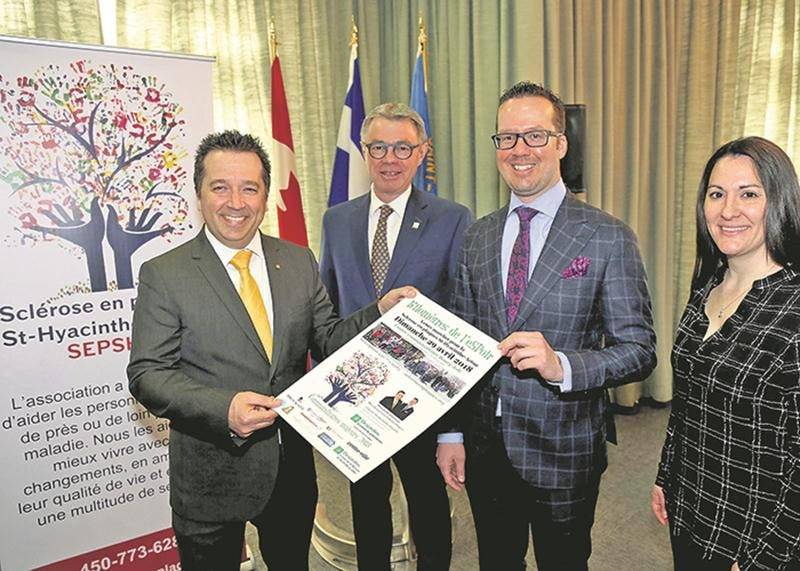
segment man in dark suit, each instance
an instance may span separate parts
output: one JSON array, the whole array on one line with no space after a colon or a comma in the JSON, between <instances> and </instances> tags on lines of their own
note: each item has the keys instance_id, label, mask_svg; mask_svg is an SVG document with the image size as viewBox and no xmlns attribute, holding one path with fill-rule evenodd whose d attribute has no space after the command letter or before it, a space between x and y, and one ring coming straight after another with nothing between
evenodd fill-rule
<instances>
[{"instance_id":1,"label":"man in dark suit","mask_svg":"<svg viewBox=\"0 0 800 571\"><path fill-rule=\"evenodd\" d=\"M416 404L418 403L418 398L414 397L409 400L410 401L401 408L395 414L400 420L404 420L410 416L414 412Z\"/></svg>"},{"instance_id":2,"label":"man in dark suit","mask_svg":"<svg viewBox=\"0 0 800 571\"><path fill-rule=\"evenodd\" d=\"M454 297L454 312L500 342L503 358L466 398L460 410L464 444L452 443L459 434L440 435L438 462L445 480L456 490L466 485L476 526L481 569L522 570L531 530L538 570L585 570L591 551L590 537L601 475L607 466L606 441L608 413L605 388L641 379L651 372L656 360L651 305L636 239L631 230L617 219L570 196L560 177L560 160L567 151L564 105L556 95L539 85L521 81L501 95L494 140L498 169L512 193L509 205L477 221L465 235Z\"/></svg>"},{"instance_id":3,"label":"man in dark suit","mask_svg":"<svg viewBox=\"0 0 800 571\"><path fill-rule=\"evenodd\" d=\"M403 104L387 103L372 110L362 125L361 138L372 185L368 194L331 208L324 215L321 259L320 264L322 278L334 304L343 316L360 310L397 283L410 284L439 304L446 304L450 297L457 259L464 232L474 219L465 207L412 188L411 182L428 149L424 123L416 112ZM408 503L411 529L418 549L418 570L445 569L449 566L451 551L449 508L445 489L437 472L435 462L435 435L429 430L394 456ZM393 482L388 461L350 487L358 563L361 569L388 570L392 539L390 495Z\"/></svg>"},{"instance_id":4,"label":"man in dark suit","mask_svg":"<svg viewBox=\"0 0 800 571\"><path fill-rule=\"evenodd\" d=\"M263 235L257 230L265 214L270 171L268 158L258 139L232 131L207 136L196 151L194 183L206 225L194 239L142 265L133 322L133 343L128 373L131 393L153 414L170 419L170 494L174 526L183 570L238 570L246 520L257 525L263 557L272 569L307 569L309 544L317 495L316 477L310 446L286 424L277 421L275 396L304 374L308 349L320 358L330 354L380 315L375 303L345 321L339 320L320 280L313 254L307 249ZM379 301L380 310L388 309L401 296L395 290Z\"/></svg>"},{"instance_id":5,"label":"man in dark suit","mask_svg":"<svg viewBox=\"0 0 800 571\"><path fill-rule=\"evenodd\" d=\"M403 402L403 399L405 395L404 391L399 391L393 396L389 396L385 397L379 401L379 404L383 406L393 414L398 417L398 412L406 406Z\"/></svg>"}]
</instances>

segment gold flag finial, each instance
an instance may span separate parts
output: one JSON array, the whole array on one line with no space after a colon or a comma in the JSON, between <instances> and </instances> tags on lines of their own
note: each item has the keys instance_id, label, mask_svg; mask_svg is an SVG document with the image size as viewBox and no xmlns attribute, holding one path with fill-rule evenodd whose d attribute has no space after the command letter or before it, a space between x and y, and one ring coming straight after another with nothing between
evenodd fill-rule
<instances>
[{"instance_id":1,"label":"gold flag finial","mask_svg":"<svg viewBox=\"0 0 800 571\"><path fill-rule=\"evenodd\" d=\"M427 46L428 37L426 31L422 15L420 13L419 20L419 34L418 39L419 47L419 51L422 57L423 71L423 86L425 91L427 92L428 86L428 69Z\"/></svg>"},{"instance_id":2,"label":"gold flag finial","mask_svg":"<svg viewBox=\"0 0 800 571\"><path fill-rule=\"evenodd\" d=\"M358 28L357 28L354 15L352 15L352 25L349 43L349 45L351 48L358 45Z\"/></svg>"},{"instance_id":3,"label":"gold flag finial","mask_svg":"<svg viewBox=\"0 0 800 571\"><path fill-rule=\"evenodd\" d=\"M269 26L269 39L270 61L274 60L277 55L277 45L278 45L276 32L275 29L275 25L274 16L271 16Z\"/></svg>"},{"instance_id":4,"label":"gold flag finial","mask_svg":"<svg viewBox=\"0 0 800 571\"><path fill-rule=\"evenodd\" d=\"M423 18L420 13L419 20L419 32L418 41L423 50L428 39L425 29Z\"/></svg>"}]
</instances>

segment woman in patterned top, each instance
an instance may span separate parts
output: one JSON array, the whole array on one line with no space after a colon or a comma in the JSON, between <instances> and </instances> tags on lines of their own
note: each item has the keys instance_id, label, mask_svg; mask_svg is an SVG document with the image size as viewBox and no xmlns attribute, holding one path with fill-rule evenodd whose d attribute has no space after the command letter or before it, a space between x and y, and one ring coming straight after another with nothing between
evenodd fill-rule
<instances>
[{"instance_id":1,"label":"woman in patterned top","mask_svg":"<svg viewBox=\"0 0 800 571\"><path fill-rule=\"evenodd\" d=\"M750 137L726 143L707 162L700 185L696 207L697 254L690 298L679 325L672 354L675 393L656 484L652 492L652 509L661 524L669 523L675 570L800 570L800 186L791 160L778 146L762 138Z\"/></svg>"}]
</instances>

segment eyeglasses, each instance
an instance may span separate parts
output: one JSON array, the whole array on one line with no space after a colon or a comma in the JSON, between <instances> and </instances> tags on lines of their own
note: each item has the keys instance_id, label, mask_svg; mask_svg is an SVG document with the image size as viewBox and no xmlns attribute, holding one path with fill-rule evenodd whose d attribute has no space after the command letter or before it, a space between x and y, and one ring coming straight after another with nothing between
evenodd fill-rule
<instances>
[{"instance_id":1,"label":"eyeglasses","mask_svg":"<svg viewBox=\"0 0 800 571\"><path fill-rule=\"evenodd\" d=\"M421 146L423 143L413 145L406 142L400 142L391 144L380 141L368 143L362 141L362 145L367 148L369 155L374 159L383 159L387 154L389 149L392 149L395 157L399 160L405 160L410 158L415 149Z\"/></svg>"},{"instance_id":2,"label":"eyeglasses","mask_svg":"<svg viewBox=\"0 0 800 571\"><path fill-rule=\"evenodd\" d=\"M558 137L565 133L546 130L534 130L522 133L500 133L490 136L497 150L509 150L515 147L519 139L522 139L526 145L532 148L543 147L549 142L549 137Z\"/></svg>"}]
</instances>

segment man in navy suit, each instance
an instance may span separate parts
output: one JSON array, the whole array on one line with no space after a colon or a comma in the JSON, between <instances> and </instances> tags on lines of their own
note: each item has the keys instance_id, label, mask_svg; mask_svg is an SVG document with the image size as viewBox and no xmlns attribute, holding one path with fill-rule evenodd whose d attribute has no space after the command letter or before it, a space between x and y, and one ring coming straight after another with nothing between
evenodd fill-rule
<instances>
[{"instance_id":1,"label":"man in navy suit","mask_svg":"<svg viewBox=\"0 0 800 571\"><path fill-rule=\"evenodd\" d=\"M464 444L452 443L462 435L441 435L437 461L448 485L459 490L466 484L476 528L481 569L524 570L529 536L532 532L538 570L586 570L591 552L591 532L601 476L607 465L605 440L613 423L607 411L606 388L644 378L656 363L651 304L634 232L617 219L570 196L561 180L560 161L567 151L564 104L554 93L536 84L521 81L500 96L495 141L497 167L511 192L510 204L476 222L465 235L453 301L455 313L497 340L504 357L459 405Z\"/></svg>"},{"instance_id":2,"label":"man in navy suit","mask_svg":"<svg viewBox=\"0 0 800 571\"><path fill-rule=\"evenodd\" d=\"M427 151L427 137L423 121L416 112L403 104L387 103L372 110L362 124L361 137L372 185L370 193L331 208L324 215L320 272L324 283L340 315L349 315L372 303L395 284L413 285L426 296L441 304L449 302L463 235L474 219L467 208L413 188L411 182ZM409 508L410 526L418 549L418 570L448 569L451 555L449 506L445 488L435 464L435 434L428 430L392 457L401 477ZM361 569L389 571L392 534L390 495L393 479L387 461L350 487L358 562Z\"/></svg>"}]
</instances>

